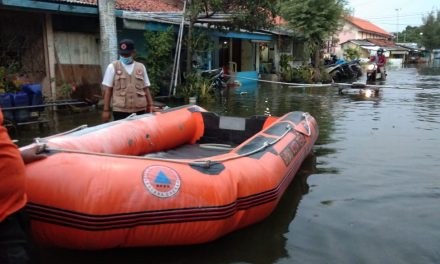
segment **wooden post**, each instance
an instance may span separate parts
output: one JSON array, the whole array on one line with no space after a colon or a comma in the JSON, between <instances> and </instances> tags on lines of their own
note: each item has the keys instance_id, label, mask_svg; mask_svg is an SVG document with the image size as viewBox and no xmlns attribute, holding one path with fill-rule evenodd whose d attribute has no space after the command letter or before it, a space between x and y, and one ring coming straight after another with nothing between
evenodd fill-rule
<instances>
[{"instance_id":1,"label":"wooden post","mask_svg":"<svg viewBox=\"0 0 440 264\"><path fill-rule=\"evenodd\" d=\"M55 49L54 34L53 29L52 18L51 14L46 14L45 19L45 27L46 37L47 47L48 71L51 95L51 98L53 101L56 100L56 93L57 95L56 86L56 80L55 65L56 61L55 54Z\"/></svg>"}]
</instances>

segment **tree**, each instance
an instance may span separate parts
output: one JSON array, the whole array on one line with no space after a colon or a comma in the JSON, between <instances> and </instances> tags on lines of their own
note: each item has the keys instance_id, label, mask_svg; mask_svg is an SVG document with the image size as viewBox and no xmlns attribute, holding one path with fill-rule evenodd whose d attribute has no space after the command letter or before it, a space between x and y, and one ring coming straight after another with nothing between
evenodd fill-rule
<instances>
[{"instance_id":1,"label":"tree","mask_svg":"<svg viewBox=\"0 0 440 264\"><path fill-rule=\"evenodd\" d=\"M145 42L145 47L148 54L145 58L139 57L136 59L146 64L147 69L151 87L152 92L155 96L160 90L164 80L169 78L170 74L169 66L172 65L172 58L171 54L173 49L174 41L174 37L173 28L169 27L167 31L161 32L146 31L144 34Z\"/></svg>"},{"instance_id":2,"label":"tree","mask_svg":"<svg viewBox=\"0 0 440 264\"><path fill-rule=\"evenodd\" d=\"M285 0L281 2L281 14L289 23L289 27L302 33L308 44L311 55L314 55L314 65L317 69L320 64L320 51L324 45L325 41L339 30L342 25L343 17L345 13L344 9L346 4L346 0Z\"/></svg>"},{"instance_id":3,"label":"tree","mask_svg":"<svg viewBox=\"0 0 440 264\"><path fill-rule=\"evenodd\" d=\"M399 32L399 36L403 37L403 42L409 42L418 43L420 46L422 42L422 35L420 34L422 31L421 27L419 27L407 26L400 34Z\"/></svg>"},{"instance_id":4,"label":"tree","mask_svg":"<svg viewBox=\"0 0 440 264\"><path fill-rule=\"evenodd\" d=\"M191 60L193 53L192 45L193 31L194 24L198 22L204 22L208 24L208 27L212 27L232 30L245 29L252 31L258 29L270 28L273 24L274 18L276 15L278 0L188 0L188 6L186 14L186 18L189 24L188 26L187 39L187 56L186 71L191 72ZM210 18L217 14L223 14L227 15L223 19L207 22L204 19Z\"/></svg>"},{"instance_id":5,"label":"tree","mask_svg":"<svg viewBox=\"0 0 440 264\"><path fill-rule=\"evenodd\" d=\"M352 60L360 58L361 54L361 52L359 48L357 47L353 47L355 48L349 48L344 50L344 57L348 58L348 59Z\"/></svg>"},{"instance_id":6,"label":"tree","mask_svg":"<svg viewBox=\"0 0 440 264\"><path fill-rule=\"evenodd\" d=\"M423 32L422 38L422 42L424 46L425 46L427 50L431 50L436 48L440 48L440 11L439 11L436 17L432 11L428 16L423 19L425 23L421 26L422 34Z\"/></svg>"}]
</instances>

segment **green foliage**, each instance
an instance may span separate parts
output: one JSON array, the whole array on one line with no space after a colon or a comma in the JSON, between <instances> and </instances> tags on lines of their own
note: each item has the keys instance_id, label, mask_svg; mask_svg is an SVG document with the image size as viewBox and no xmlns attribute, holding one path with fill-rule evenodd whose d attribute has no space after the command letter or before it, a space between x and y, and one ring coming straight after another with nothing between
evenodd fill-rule
<instances>
[{"instance_id":1,"label":"green foliage","mask_svg":"<svg viewBox=\"0 0 440 264\"><path fill-rule=\"evenodd\" d=\"M231 14L231 18L225 21L211 22L212 26L220 28L240 29L254 30L273 27L273 19L276 15L278 10L278 0L231 0L227 1L221 0L191 0L187 10L187 16L191 22L195 22L199 19L204 18L208 18L217 13Z\"/></svg>"},{"instance_id":2,"label":"green foliage","mask_svg":"<svg viewBox=\"0 0 440 264\"><path fill-rule=\"evenodd\" d=\"M205 52L212 51L214 47L214 43L211 40L209 36L207 31L203 29L195 29L192 33L192 41L191 46L194 52Z\"/></svg>"},{"instance_id":3,"label":"green foliage","mask_svg":"<svg viewBox=\"0 0 440 264\"><path fill-rule=\"evenodd\" d=\"M209 101L213 99L214 92L213 85L212 81L208 79L203 77L199 74L195 72L192 72L188 74L184 74L185 79L185 83L178 90L180 91L180 95L187 99L187 98L197 96L199 101Z\"/></svg>"},{"instance_id":4,"label":"green foliage","mask_svg":"<svg viewBox=\"0 0 440 264\"><path fill-rule=\"evenodd\" d=\"M301 33L307 41L309 48L312 54L317 54L327 39L338 31L342 25L346 2L345 0L284 0L280 3L282 16L289 22L289 27ZM319 60L318 56L315 56L315 66L319 65Z\"/></svg>"},{"instance_id":5,"label":"green foliage","mask_svg":"<svg viewBox=\"0 0 440 264\"><path fill-rule=\"evenodd\" d=\"M60 99L70 99L73 92L75 91L76 87L72 84L69 83L64 80L62 80L57 83L57 97Z\"/></svg>"},{"instance_id":6,"label":"green foliage","mask_svg":"<svg viewBox=\"0 0 440 264\"><path fill-rule=\"evenodd\" d=\"M352 60L360 58L361 54L361 52L359 48L357 47L353 47L355 48L349 48L344 50L344 57L348 59Z\"/></svg>"},{"instance_id":7,"label":"green foliage","mask_svg":"<svg viewBox=\"0 0 440 264\"><path fill-rule=\"evenodd\" d=\"M150 90L151 90L153 94L157 94L160 91L161 87L166 85L165 82L170 80L169 76L171 75L169 67L172 63L173 59L172 55L172 51L174 46L174 37L173 28L170 26L167 31L163 32L154 32L148 31L144 33L145 40L146 42L145 46L148 55L145 57L141 57L135 58L146 65L147 70L151 86Z\"/></svg>"},{"instance_id":8,"label":"green foliage","mask_svg":"<svg viewBox=\"0 0 440 264\"><path fill-rule=\"evenodd\" d=\"M430 50L438 48L440 48L440 11L438 11L436 17L432 11L428 16L424 18L424 23L421 27L421 30L423 34L422 37L422 42L426 49Z\"/></svg>"},{"instance_id":9,"label":"green foliage","mask_svg":"<svg viewBox=\"0 0 440 264\"><path fill-rule=\"evenodd\" d=\"M282 72L286 71L289 66L290 68L290 66L289 62L294 60L294 57L292 55L282 54L280 57L280 63L279 61L280 71Z\"/></svg>"},{"instance_id":10,"label":"green foliage","mask_svg":"<svg viewBox=\"0 0 440 264\"><path fill-rule=\"evenodd\" d=\"M12 93L17 91L20 90L21 81L18 77L19 74L18 63L12 63L6 66L0 66L0 93Z\"/></svg>"},{"instance_id":11,"label":"green foliage","mask_svg":"<svg viewBox=\"0 0 440 264\"><path fill-rule=\"evenodd\" d=\"M418 27L408 26L400 33L399 34L399 42L409 42L418 43L420 46L422 42L422 36L420 33L422 32L421 27Z\"/></svg>"},{"instance_id":12,"label":"green foliage","mask_svg":"<svg viewBox=\"0 0 440 264\"><path fill-rule=\"evenodd\" d=\"M281 74L282 81L286 82L297 83L310 83L308 84L315 83L328 83L332 80L330 75L322 68L314 68L310 66L303 66L296 68L290 67L290 64Z\"/></svg>"}]
</instances>

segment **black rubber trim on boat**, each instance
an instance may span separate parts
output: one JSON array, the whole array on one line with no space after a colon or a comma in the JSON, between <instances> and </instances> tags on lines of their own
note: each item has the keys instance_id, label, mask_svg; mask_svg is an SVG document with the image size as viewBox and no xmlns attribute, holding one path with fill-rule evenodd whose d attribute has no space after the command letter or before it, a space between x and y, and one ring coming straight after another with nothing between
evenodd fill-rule
<instances>
[{"instance_id":1,"label":"black rubber trim on boat","mask_svg":"<svg viewBox=\"0 0 440 264\"><path fill-rule=\"evenodd\" d=\"M294 112L293 112L284 117L281 121L290 121L296 124L299 124L302 120L306 119L305 118L303 114L305 112L296 111Z\"/></svg>"},{"instance_id":2,"label":"black rubber trim on boat","mask_svg":"<svg viewBox=\"0 0 440 264\"><path fill-rule=\"evenodd\" d=\"M258 160L265 154L269 152L273 154L278 156L279 154L273 147L269 147L264 150L257 152L256 153L249 156L247 157L253 158Z\"/></svg>"},{"instance_id":3,"label":"black rubber trim on boat","mask_svg":"<svg viewBox=\"0 0 440 264\"><path fill-rule=\"evenodd\" d=\"M189 165L191 166L190 167L202 173L210 175L219 175L225 168L225 166L223 164L219 163L212 163L207 166L201 165L193 163Z\"/></svg>"},{"instance_id":4,"label":"black rubber trim on boat","mask_svg":"<svg viewBox=\"0 0 440 264\"><path fill-rule=\"evenodd\" d=\"M281 122L276 124L275 124L268 129L265 130L264 133L269 135L278 136L280 137L281 136L286 132L286 128L289 124L286 122Z\"/></svg>"},{"instance_id":5,"label":"black rubber trim on boat","mask_svg":"<svg viewBox=\"0 0 440 264\"><path fill-rule=\"evenodd\" d=\"M266 143L273 143L276 139L268 137L262 136L258 136L249 141L248 143L237 150L237 154L242 155L256 150L260 148ZM270 148L268 147L267 149L259 151L258 153L260 153L260 152L264 154ZM286 131L285 128L284 131Z\"/></svg>"}]
</instances>

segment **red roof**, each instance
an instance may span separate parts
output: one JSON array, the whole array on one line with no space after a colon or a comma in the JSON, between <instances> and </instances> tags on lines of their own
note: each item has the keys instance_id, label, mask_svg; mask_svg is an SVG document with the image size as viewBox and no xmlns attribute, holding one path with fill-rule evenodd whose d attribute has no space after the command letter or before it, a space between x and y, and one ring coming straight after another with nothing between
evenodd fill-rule
<instances>
[{"instance_id":1,"label":"red roof","mask_svg":"<svg viewBox=\"0 0 440 264\"><path fill-rule=\"evenodd\" d=\"M274 19L275 24L281 26L288 24L288 23L284 18L280 16L276 16Z\"/></svg>"},{"instance_id":2,"label":"red roof","mask_svg":"<svg viewBox=\"0 0 440 264\"><path fill-rule=\"evenodd\" d=\"M161 1L155 0L116 0L116 8L119 9L132 11L155 12L177 12L182 11L182 9L177 7L177 6L165 3Z\"/></svg>"},{"instance_id":3,"label":"red roof","mask_svg":"<svg viewBox=\"0 0 440 264\"><path fill-rule=\"evenodd\" d=\"M366 20L365 20L351 16L347 16L346 19L348 21L357 27L366 32L369 32L374 33L388 37L392 37L393 35L391 34L379 27Z\"/></svg>"},{"instance_id":4,"label":"red roof","mask_svg":"<svg viewBox=\"0 0 440 264\"><path fill-rule=\"evenodd\" d=\"M116 0L116 9L126 10L131 11L154 12L178 12L183 11L178 7L176 1L168 1L165 3L164 1L156 0ZM98 6L98 0L59 0L60 2L64 2L80 4ZM172 2L175 2L176 4L172 4Z\"/></svg>"}]
</instances>

